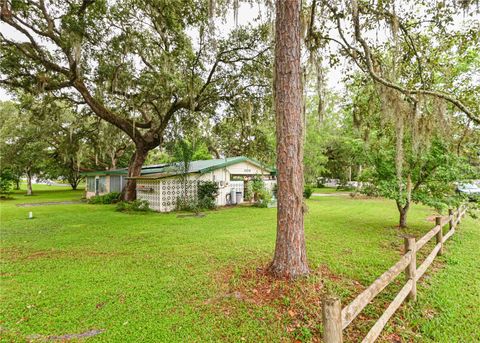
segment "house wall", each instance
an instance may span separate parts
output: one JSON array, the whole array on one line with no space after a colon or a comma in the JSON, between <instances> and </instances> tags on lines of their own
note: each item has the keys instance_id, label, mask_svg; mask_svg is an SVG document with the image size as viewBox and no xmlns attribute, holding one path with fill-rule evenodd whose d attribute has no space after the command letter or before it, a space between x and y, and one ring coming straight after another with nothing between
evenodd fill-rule
<instances>
[{"instance_id":1,"label":"house wall","mask_svg":"<svg viewBox=\"0 0 480 343\"><path fill-rule=\"evenodd\" d=\"M137 180L137 199L147 201L152 209L162 212L166 212L174 210L176 206L177 199L183 196L183 183L181 179L176 177L153 180ZM224 179L230 175L218 170L214 172L202 174L191 174L187 180L187 197L194 200L197 196L198 183L202 181L215 181L219 186L219 194L216 199L216 206L222 206L226 205L226 194L230 194L230 187Z\"/></svg>"},{"instance_id":2,"label":"house wall","mask_svg":"<svg viewBox=\"0 0 480 343\"><path fill-rule=\"evenodd\" d=\"M160 180L137 180L137 200L146 200L149 204L150 208L156 211L164 212L167 207L167 204L165 204L165 198L163 201L163 206L162 203L162 191L161 193L162 186L166 184Z\"/></svg>"},{"instance_id":3,"label":"house wall","mask_svg":"<svg viewBox=\"0 0 480 343\"><path fill-rule=\"evenodd\" d=\"M178 178L172 177L168 178L155 180L137 180L137 199L147 201L153 210L161 212L167 212L175 210L177 199L183 196L183 182ZM231 191L232 188L237 192L242 192L241 204L243 201L244 181L229 181L228 183L217 181L219 188L219 193L216 199L216 206L224 206L229 204ZM188 179L188 185L187 196L191 199L195 199L197 195L198 183L202 181L211 181L204 175L200 178L194 175Z\"/></svg>"},{"instance_id":4,"label":"house wall","mask_svg":"<svg viewBox=\"0 0 480 343\"><path fill-rule=\"evenodd\" d=\"M231 174L236 175L269 175L270 173L266 170L262 168L260 168L246 161L244 161L227 167L227 171Z\"/></svg>"},{"instance_id":5,"label":"house wall","mask_svg":"<svg viewBox=\"0 0 480 343\"><path fill-rule=\"evenodd\" d=\"M274 189L277 183L277 180L264 180L265 186L265 187L268 191L273 192Z\"/></svg>"},{"instance_id":6,"label":"house wall","mask_svg":"<svg viewBox=\"0 0 480 343\"><path fill-rule=\"evenodd\" d=\"M197 198L197 187L199 182L204 181L213 181L217 183L219 187L219 194L216 199L216 206L227 206L230 193L232 188L243 193L241 202L243 202L244 181L230 181L230 175L269 175L271 174L267 171L247 162L242 162L227 167L219 169L203 174L193 173L188 176L188 197L192 199ZM183 185L180 177L172 177L154 180L142 179L137 180L137 199L147 201L152 209L161 212L166 212L174 210L176 206L177 199L183 196ZM271 189L275 181L270 182L266 182L267 189Z\"/></svg>"},{"instance_id":7,"label":"house wall","mask_svg":"<svg viewBox=\"0 0 480 343\"><path fill-rule=\"evenodd\" d=\"M192 174L192 179L194 179L198 178L198 180L203 181L208 181L221 182L223 181L224 183L229 181L230 179L230 174L227 169L218 169L208 173L202 174Z\"/></svg>"},{"instance_id":8,"label":"house wall","mask_svg":"<svg viewBox=\"0 0 480 343\"><path fill-rule=\"evenodd\" d=\"M176 206L177 199L183 196L183 183L181 179L177 177L168 178L153 180L137 180L137 200L146 200L149 204L150 208L157 211L166 212L174 210ZM198 182L198 178L194 177L190 177L187 181L187 197L191 199L196 199Z\"/></svg>"},{"instance_id":9,"label":"house wall","mask_svg":"<svg viewBox=\"0 0 480 343\"><path fill-rule=\"evenodd\" d=\"M243 202L243 191L244 193L243 181L230 181L230 176L231 174L228 168L218 169L211 172L199 175L200 174L192 174L190 179L198 181L212 181L217 183L219 187L219 193L216 200L216 206L224 206L229 204L230 193L232 188L234 188L236 192L242 192L242 198L241 202ZM253 173L253 172L258 170L252 170L252 175L258 175L258 173Z\"/></svg>"}]
</instances>

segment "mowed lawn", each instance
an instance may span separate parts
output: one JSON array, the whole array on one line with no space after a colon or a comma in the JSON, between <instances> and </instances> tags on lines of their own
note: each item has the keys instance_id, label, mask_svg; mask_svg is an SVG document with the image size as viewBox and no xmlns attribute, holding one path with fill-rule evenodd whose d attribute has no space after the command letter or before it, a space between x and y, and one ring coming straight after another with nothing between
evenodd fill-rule
<instances>
[{"instance_id":1,"label":"mowed lawn","mask_svg":"<svg viewBox=\"0 0 480 343\"><path fill-rule=\"evenodd\" d=\"M320 300L324 292L335 292L346 303L397 261L401 253L404 233L422 235L434 225L425 219L435 213L424 206L414 206L409 218L411 229L403 231L396 228L397 212L393 202L379 199L351 199L347 196L331 197L313 197L307 202L309 210L305 218L307 247L312 276L293 285L276 282L274 291L257 288L258 280L249 280L248 276L267 264L274 251L276 210L240 207L207 212L205 217L177 218L177 214L127 214L115 212L114 205L77 204L29 207L16 207L18 203L78 200L83 192L59 187L37 186L37 195L31 197L15 194L15 199L1 201L1 269L0 336L6 342L20 342L99 330L89 341L122 342L194 342L217 341L240 342L317 341L322 330ZM419 286L418 303L403 306L388 325L381 339L446 342L480 342L480 221L468 217L446 246L444 256L440 257ZM346 339L355 340L358 334L365 334L386 303L392 299L404 279L401 275L398 282L384 292L377 302L367 307L363 316L352 324ZM311 298L316 289L319 294L315 300L302 303L301 294ZM33 211L34 219L27 219L29 211ZM256 294L263 292L264 298L255 298Z\"/></svg>"}]
</instances>

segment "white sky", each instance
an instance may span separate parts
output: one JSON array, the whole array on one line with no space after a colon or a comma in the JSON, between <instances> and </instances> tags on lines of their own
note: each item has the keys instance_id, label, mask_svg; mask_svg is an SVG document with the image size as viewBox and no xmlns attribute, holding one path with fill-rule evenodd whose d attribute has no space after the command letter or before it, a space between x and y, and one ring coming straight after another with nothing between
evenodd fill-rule
<instances>
[{"instance_id":1,"label":"white sky","mask_svg":"<svg viewBox=\"0 0 480 343\"><path fill-rule=\"evenodd\" d=\"M11 98L7 93L1 86L0 88L0 101L10 100Z\"/></svg>"}]
</instances>

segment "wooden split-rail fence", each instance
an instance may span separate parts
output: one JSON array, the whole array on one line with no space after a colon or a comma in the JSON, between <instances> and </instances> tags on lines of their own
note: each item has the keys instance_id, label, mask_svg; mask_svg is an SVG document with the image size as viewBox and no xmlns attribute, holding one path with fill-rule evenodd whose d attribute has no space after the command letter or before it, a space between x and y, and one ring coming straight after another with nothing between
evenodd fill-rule
<instances>
[{"instance_id":1,"label":"wooden split-rail fence","mask_svg":"<svg viewBox=\"0 0 480 343\"><path fill-rule=\"evenodd\" d=\"M448 220L442 221L442 217L435 217L435 227L417 241L411 236L405 237L405 253L398 262L378 278L349 304L342 309L340 300L335 297L328 297L324 300L322 313L324 332L323 338L326 343L343 343L343 332L370 302L401 273L405 270L406 283L367 334L362 342L374 342L379 336L387 322L405 300L416 300L417 288L417 281L422 277L437 255L442 255L445 242L454 234L457 227L468 208L462 204L456 211L449 210ZM434 248L421 265L417 269L417 252L429 241L436 236L436 244ZM443 235L443 228L447 223L449 228L445 235Z\"/></svg>"}]
</instances>

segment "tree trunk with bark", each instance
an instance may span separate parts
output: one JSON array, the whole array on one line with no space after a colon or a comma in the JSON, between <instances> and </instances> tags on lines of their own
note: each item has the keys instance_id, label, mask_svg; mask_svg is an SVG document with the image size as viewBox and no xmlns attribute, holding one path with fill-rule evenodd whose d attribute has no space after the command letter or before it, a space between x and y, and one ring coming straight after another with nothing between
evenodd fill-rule
<instances>
[{"instance_id":1,"label":"tree trunk with bark","mask_svg":"<svg viewBox=\"0 0 480 343\"><path fill-rule=\"evenodd\" d=\"M72 190L76 190L78 186L78 181L80 180L74 180L76 181L71 181L69 182L72 189Z\"/></svg>"},{"instance_id":2,"label":"tree trunk with bark","mask_svg":"<svg viewBox=\"0 0 480 343\"><path fill-rule=\"evenodd\" d=\"M399 221L399 227L402 228L406 228L407 226L407 219L408 211L411 203L412 185L411 176L410 172L407 176L406 191L405 189L406 195L405 204L402 205L397 199L396 204L399 211L400 216Z\"/></svg>"},{"instance_id":3,"label":"tree trunk with bark","mask_svg":"<svg viewBox=\"0 0 480 343\"><path fill-rule=\"evenodd\" d=\"M29 196L33 195L32 184L32 176L30 172L31 171L27 171L27 194L25 195Z\"/></svg>"},{"instance_id":4,"label":"tree trunk with bark","mask_svg":"<svg viewBox=\"0 0 480 343\"><path fill-rule=\"evenodd\" d=\"M399 227L402 228L406 228L407 226L407 217L410 204L408 201L403 207L397 200L397 206L399 213Z\"/></svg>"},{"instance_id":5,"label":"tree trunk with bark","mask_svg":"<svg viewBox=\"0 0 480 343\"><path fill-rule=\"evenodd\" d=\"M148 155L149 150L142 147L137 147L131 159L128 170L128 177L133 177L140 176L143 164L146 159ZM125 187L123 199L127 201L132 201L136 199L136 180L132 179L127 179L127 183Z\"/></svg>"},{"instance_id":6,"label":"tree trunk with bark","mask_svg":"<svg viewBox=\"0 0 480 343\"><path fill-rule=\"evenodd\" d=\"M303 211L303 138L301 65L300 57L301 47L300 0L278 0L276 4L276 33L275 56L275 103L277 135L277 165L278 187L277 237L274 257L269 268L271 274L277 277L295 278L309 273L305 245Z\"/></svg>"},{"instance_id":7,"label":"tree trunk with bark","mask_svg":"<svg viewBox=\"0 0 480 343\"><path fill-rule=\"evenodd\" d=\"M70 172L67 178L68 181L72 189L72 190L76 190L79 184L83 177L80 176L80 172L77 168L75 161L72 160L70 166Z\"/></svg>"}]
</instances>

